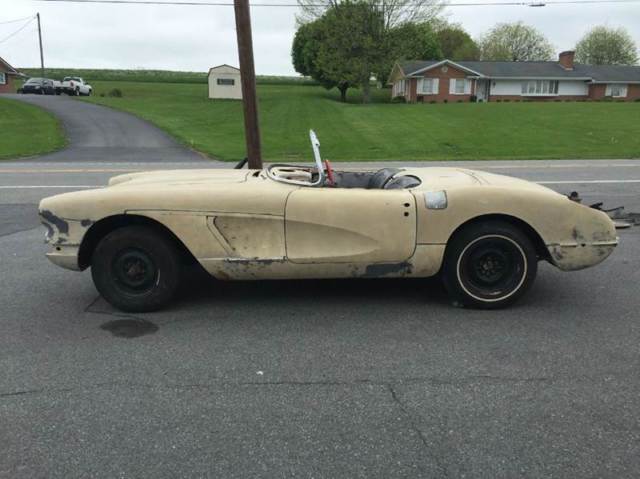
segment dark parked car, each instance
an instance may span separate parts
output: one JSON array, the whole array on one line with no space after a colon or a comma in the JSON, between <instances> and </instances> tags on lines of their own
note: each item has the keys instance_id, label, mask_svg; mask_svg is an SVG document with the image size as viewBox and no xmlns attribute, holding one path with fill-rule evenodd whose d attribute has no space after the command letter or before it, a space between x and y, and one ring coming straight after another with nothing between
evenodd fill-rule
<instances>
[{"instance_id":1,"label":"dark parked car","mask_svg":"<svg viewBox=\"0 0 640 479\"><path fill-rule=\"evenodd\" d=\"M59 82L50 79L40 78L31 78L25 82L22 87L18 89L18 93L29 94L29 93L36 94L59 95L61 91L61 87Z\"/></svg>"}]
</instances>

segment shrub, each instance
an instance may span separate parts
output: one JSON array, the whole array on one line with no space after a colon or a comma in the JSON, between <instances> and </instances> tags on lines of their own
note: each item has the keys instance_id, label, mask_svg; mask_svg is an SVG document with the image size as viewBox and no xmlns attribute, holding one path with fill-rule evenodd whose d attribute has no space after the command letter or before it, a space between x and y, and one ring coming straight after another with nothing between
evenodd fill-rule
<instances>
[{"instance_id":1,"label":"shrub","mask_svg":"<svg viewBox=\"0 0 640 479\"><path fill-rule=\"evenodd\" d=\"M433 104L438 103L434 100L429 101L430 104Z\"/></svg>"},{"instance_id":2,"label":"shrub","mask_svg":"<svg viewBox=\"0 0 640 479\"><path fill-rule=\"evenodd\" d=\"M457 103L462 103L463 101L464 100L461 99L457 100Z\"/></svg>"},{"instance_id":3,"label":"shrub","mask_svg":"<svg viewBox=\"0 0 640 479\"><path fill-rule=\"evenodd\" d=\"M475 95L471 95L469 99L470 102L477 102L477 96Z\"/></svg>"},{"instance_id":4,"label":"shrub","mask_svg":"<svg viewBox=\"0 0 640 479\"><path fill-rule=\"evenodd\" d=\"M502 101L506 102L510 102L511 100L507 98Z\"/></svg>"},{"instance_id":5,"label":"shrub","mask_svg":"<svg viewBox=\"0 0 640 479\"><path fill-rule=\"evenodd\" d=\"M119 98L123 97L123 95L122 91L118 88L112 88L107 94L107 96L112 97Z\"/></svg>"},{"instance_id":6,"label":"shrub","mask_svg":"<svg viewBox=\"0 0 640 479\"><path fill-rule=\"evenodd\" d=\"M448 103L448 99L444 99L443 101L444 103Z\"/></svg>"},{"instance_id":7,"label":"shrub","mask_svg":"<svg viewBox=\"0 0 640 479\"><path fill-rule=\"evenodd\" d=\"M640 102L640 98L637 98L632 101L636 102Z\"/></svg>"},{"instance_id":8,"label":"shrub","mask_svg":"<svg viewBox=\"0 0 640 479\"><path fill-rule=\"evenodd\" d=\"M497 100L496 98L496 102L502 102L502 99L498 98Z\"/></svg>"},{"instance_id":9,"label":"shrub","mask_svg":"<svg viewBox=\"0 0 640 479\"><path fill-rule=\"evenodd\" d=\"M407 103L406 98L403 96L396 96L398 97L394 97L391 101L391 103Z\"/></svg>"}]
</instances>

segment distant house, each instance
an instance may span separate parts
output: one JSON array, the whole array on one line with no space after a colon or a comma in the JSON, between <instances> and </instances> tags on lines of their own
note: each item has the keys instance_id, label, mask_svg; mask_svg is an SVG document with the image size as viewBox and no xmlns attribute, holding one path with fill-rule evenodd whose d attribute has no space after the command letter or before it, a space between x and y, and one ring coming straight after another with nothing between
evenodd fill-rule
<instances>
[{"instance_id":1,"label":"distant house","mask_svg":"<svg viewBox=\"0 0 640 479\"><path fill-rule=\"evenodd\" d=\"M210 69L208 75L209 98L214 99L242 99L242 93L240 81L240 69L224 64Z\"/></svg>"},{"instance_id":2,"label":"distant house","mask_svg":"<svg viewBox=\"0 0 640 479\"><path fill-rule=\"evenodd\" d=\"M0 57L0 93L15 93L16 91L15 78L21 74L8 63Z\"/></svg>"},{"instance_id":3,"label":"distant house","mask_svg":"<svg viewBox=\"0 0 640 479\"><path fill-rule=\"evenodd\" d=\"M605 98L630 101L640 98L640 67L616 65L587 65L574 63L574 51L561 52L558 61L509 62L501 61L453 61L449 60L396 63L390 75L389 83L392 87L392 98L403 97L410 103L451 102L476 100L483 102L491 101L542 100L599 100Z\"/></svg>"}]
</instances>

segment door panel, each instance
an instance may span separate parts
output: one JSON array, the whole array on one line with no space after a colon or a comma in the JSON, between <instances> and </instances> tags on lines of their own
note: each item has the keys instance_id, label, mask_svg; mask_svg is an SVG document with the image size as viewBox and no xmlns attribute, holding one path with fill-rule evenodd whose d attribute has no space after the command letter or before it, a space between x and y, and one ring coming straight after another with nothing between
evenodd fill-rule
<instances>
[{"instance_id":1,"label":"door panel","mask_svg":"<svg viewBox=\"0 0 640 479\"><path fill-rule=\"evenodd\" d=\"M380 190L313 188L300 188L289 195L285 213L285 229L287 257L290 261L298 263L333 263L344 262L359 263L398 262L408 259L414 252L416 241L416 209L414 196L403 190Z\"/></svg>"}]
</instances>

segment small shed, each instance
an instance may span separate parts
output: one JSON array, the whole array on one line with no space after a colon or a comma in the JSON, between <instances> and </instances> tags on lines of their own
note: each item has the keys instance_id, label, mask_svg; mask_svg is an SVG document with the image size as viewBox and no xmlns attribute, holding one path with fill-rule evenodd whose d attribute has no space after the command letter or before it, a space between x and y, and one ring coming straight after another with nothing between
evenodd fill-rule
<instances>
[{"instance_id":1,"label":"small shed","mask_svg":"<svg viewBox=\"0 0 640 479\"><path fill-rule=\"evenodd\" d=\"M17 70L4 60L0 57L0 93L16 93L15 78L21 75Z\"/></svg>"},{"instance_id":2,"label":"small shed","mask_svg":"<svg viewBox=\"0 0 640 479\"><path fill-rule=\"evenodd\" d=\"M240 71L238 68L225 64L210 68L208 75L209 99L242 99L242 93L240 81Z\"/></svg>"}]
</instances>

